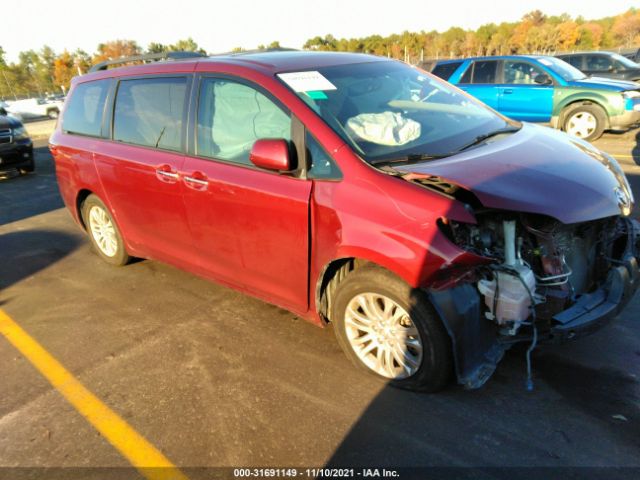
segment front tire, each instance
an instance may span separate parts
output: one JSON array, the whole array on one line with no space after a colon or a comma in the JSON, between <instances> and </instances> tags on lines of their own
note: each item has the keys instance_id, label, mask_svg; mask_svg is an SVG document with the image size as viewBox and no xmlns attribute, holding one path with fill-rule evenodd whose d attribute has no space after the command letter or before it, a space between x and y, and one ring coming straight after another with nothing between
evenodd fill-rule
<instances>
[{"instance_id":1,"label":"front tire","mask_svg":"<svg viewBox=\"0 0 640 480\"><path fill-rule=\"evenodd\" d=\"M332 318L335 333L339 344L349 359L358 367L398 388L430 392L441 390L450 381L453 365L450 340L439 318L423 292L412 288L392 273L376 266L365 266L351 272L339 286L333 305Z\"/></svg>"},{"instance_id":2,"label":"front tire","mask_svg":"<svg viewBox=\"0 0 640 480\"><path fill-rule=\"evenodd\" d=\"M130 261L130 257L127 252L120 232L111 214L105 204L96 195L92 194L87 197L82 206L81 213L85 226L94 249L103 260L108 263L117 266L122 266L126 264Z\"/></svg>"},{"instance_id":3,"label":"front tire","mask_svg":"<svg viewBox=\"0 0 640 480\"><path fill-rule=\"evenodd\" d=\"M20 174L24 175L35 172L35 162L33 158L30 161L26 166L19 168Z\"/></svg>"},{"instance_id":4,"label":"front tire","mask_svg":"<svg viewBox=\"0 0 640 480\"><path fill-rule=\"evenodd\" d=\"M57 109L51 109L47 111L47 116L51 119L57 119L59 115L59 110Z\"/></svg>"},{"instance_id":5,"label":"front tire","mask_svg":"<svg viewBox=\"0 0 640 480\"><path fill-rule=\"evenodd\" d=\"M593 141L599 138L603 134L607 119L607 114L600 106L593 104L580 104L568 107L563 116L564 120L563 129L569 135L588 141Z\"/></svg>"}]
</instances>

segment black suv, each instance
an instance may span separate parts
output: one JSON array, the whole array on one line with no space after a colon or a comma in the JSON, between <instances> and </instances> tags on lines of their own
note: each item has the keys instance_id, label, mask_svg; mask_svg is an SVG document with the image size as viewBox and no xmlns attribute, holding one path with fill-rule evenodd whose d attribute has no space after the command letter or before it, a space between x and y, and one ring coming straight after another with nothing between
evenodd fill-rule
<instances>
[{"instance_id":1,"label":"black suv","mask_svg":"<svg viewBox=\"0 0 640 480\"><path fill-rule=\"evenodd\" d=\"M33 172L35 167L32 141L28 135L22 123L17 119L7 114L6 110L0 106L0 172L4 172L12 169L16 169L21 173Z\"/></svg>"},{"instance_id":2,"label":"black suv","mask_svg":"<svg viewBox=\"0 0 640 480\"><path fill-rule=\"evenodd\" d=\"M640 65L629 59L617 53L601 51L603 52L582 52L567 54L558 54L557 57L569 63L587 75L601 77L624 80L636 81L640 81Z\"/></svg>"}]
</instances>

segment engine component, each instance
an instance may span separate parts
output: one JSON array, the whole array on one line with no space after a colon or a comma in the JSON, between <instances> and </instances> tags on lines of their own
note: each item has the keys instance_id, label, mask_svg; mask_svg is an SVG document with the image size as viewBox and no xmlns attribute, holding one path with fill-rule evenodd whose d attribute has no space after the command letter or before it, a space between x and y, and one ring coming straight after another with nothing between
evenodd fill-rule
<instances>
[{"instance_id":1,"label":"engine component","mask_svg":"<svg viewBox=\"0 0 640 480\"><path fill-rule=\"evenodd\" d=\"M516 252L516 228L515 221L503 221L504 247L504 263L493 269L493 279L489 280L485 279L480 280L477 285L478 289L485 299L485 303L489 310L486 314L487 318L494 320L500 325L506 327L503 332L509 335L515 335L522 324L529 316L536 284L535 276L532 270L522 262L520 251ZM523 242L519 241L518 246Z\"/></svg>"}]
</instances>

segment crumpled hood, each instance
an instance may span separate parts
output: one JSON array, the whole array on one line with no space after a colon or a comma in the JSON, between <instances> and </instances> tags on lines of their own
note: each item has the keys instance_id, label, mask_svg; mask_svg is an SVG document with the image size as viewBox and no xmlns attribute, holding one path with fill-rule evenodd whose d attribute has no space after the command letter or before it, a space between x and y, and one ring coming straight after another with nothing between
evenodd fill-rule
<instances>
[{"instance_id":1,"label":"crumpled hood","mask_svg":"<svg viewBox=\"0 0 640 480\"><path fill-rule=\"evenodd\" d=\"M640 84L636 82L630 81L599 77L588 77L583 80L571 81L567 84L572 87L601 88L616 91L636 90L640 88Z\"/></svg>"},{"instance_id":2,"label":"crumpled hood","mask_svg":"<svg viewBox=\"0 0 640 480\"><path fill-rule=\"evenodd\" d=\"M632 193L624 175L616 161L589 144L553 129L524 123L521 130L513 134L499 136L490 142L445 159L397 167L393 167L400 172L429 176L436 176L471 191L485 207L548 215L568 224L592 220L621 214L625 202L627 209L633 202Z\"/></svg>"}]
</instances>

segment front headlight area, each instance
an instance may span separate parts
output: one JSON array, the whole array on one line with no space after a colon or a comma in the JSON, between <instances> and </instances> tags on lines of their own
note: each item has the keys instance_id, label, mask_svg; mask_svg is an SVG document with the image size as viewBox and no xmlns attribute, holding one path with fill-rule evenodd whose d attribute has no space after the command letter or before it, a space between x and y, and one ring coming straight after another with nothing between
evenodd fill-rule
<instances>
[{"instance_id":1,"label":"front headlight area","mask_svg":"<svg viewBox=\"0 0 640 480\"><path fill-rule=\"evenodd\" d=\"M626 110L640 111L640 91L635 90L626 91L622 92L622 97L624 101L625 109Z\"/></svg>"},{"instance_id":2,"label":"front headlight area","mask_svg":"<svg viewBox=\"0 0 640 480\"><path fill-rule=\"evenodd\" d=\"M24 126L21 125L21 126L13 128L13 134L14 140L29 140L29 136Z\"/></svg>"}]
</instances>

